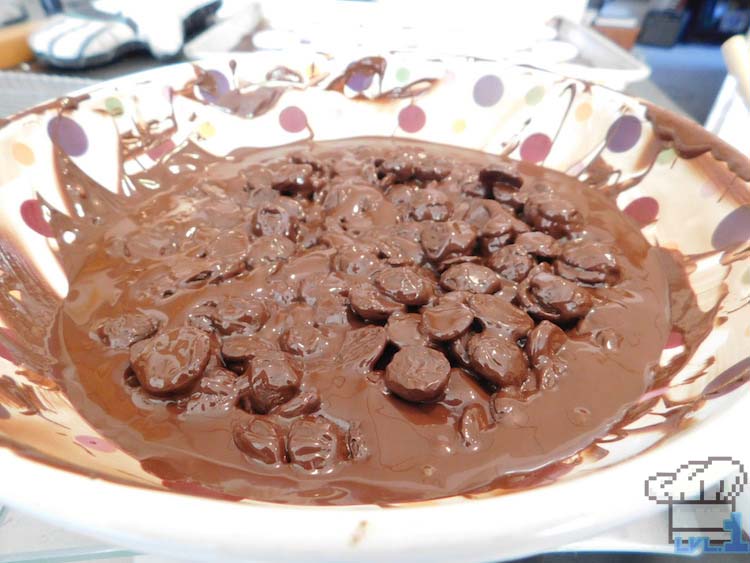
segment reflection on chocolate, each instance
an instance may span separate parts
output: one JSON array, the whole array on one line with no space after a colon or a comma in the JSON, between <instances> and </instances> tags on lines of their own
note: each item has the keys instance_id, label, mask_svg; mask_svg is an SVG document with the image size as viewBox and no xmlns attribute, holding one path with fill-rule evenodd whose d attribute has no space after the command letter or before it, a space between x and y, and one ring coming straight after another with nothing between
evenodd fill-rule
<instances>
[{"instance_id":1,"label":"reflection on chocolate","mask_svg":"<svg viewBox=\"0 0 750 563\"><path fill-rule=\"evenodd\" d=\"M202 153L188 168L180 166L196 148L189 144L138 177L161 185L161 190L135 195L103 221L80 225L82 240L100 239L73 280L51 340L70 399L96 429L165 480L191 482L226 495L287 503L336 504L422 500L533 481L608 432L646 389L671 327L668 287L659 255L607 198L563 174L483 153L413 141L361 138L258 150L241 149L225 158ZM604 346L595 335L615 326L620 346ZM377 60L367 70L378 76Z\"/></svg>"}]
</instances>

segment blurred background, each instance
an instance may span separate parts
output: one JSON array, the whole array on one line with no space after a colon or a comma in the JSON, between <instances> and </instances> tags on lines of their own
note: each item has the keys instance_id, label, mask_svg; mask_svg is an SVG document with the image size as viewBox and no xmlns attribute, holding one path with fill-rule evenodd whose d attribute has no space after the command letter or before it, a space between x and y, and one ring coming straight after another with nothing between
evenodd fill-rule
<instances>
[{"instance_id":1,"label":"blurred background","mask_svg":"<svg viewBox=\"0 0 750 563\"><path fill-rule=\"evenodd\" d=\"M418 52L427 56L502 59L549 68L639 96L689 116L750 153L750 136L724 131L729 121L739 130L748 125L746 97L750 97L750 49L745 41L723 51L720 45L735 35L746 36L750 22L750 0L506 0L502 2L465 1L434 4L426 2L318 0L304 2L229 0L1 0L0 9L0 115L8 115L30 105L96 81L178 60L195 59L229 51L310 49L333 53L343 50ZM728 51L732 73L727 72Z\"/></svg>"},{"instance_id":2,"label":"blurred background","mask_svg":"<svg viewBox=\"0 0 750 563\"><path fill-rule=\"evenodd\" d=\"M35 104L108 79L178 61L193 60L234 52L311 50L347 56L392 51L414 52L429 58L470 58L508 61L550 69L640 97L692 118L750 156L750 0L523 0L439 2L385 0L371 1L341 0L273 1L223 0L0 0L0 117L6 117ZM19 561L79 561L102 559L153 562L161 559L138 556L56 528L0 507L0 563ZM632 554L605 555L611 561L671 561L672 547L664 544L664 521L638 522L609 536L561 549L565 553L534 558L539 561L598 561L603 556L586 552L622 550ZM724 555L722 562L740 560Z\"/></svg>"}]
</instances>

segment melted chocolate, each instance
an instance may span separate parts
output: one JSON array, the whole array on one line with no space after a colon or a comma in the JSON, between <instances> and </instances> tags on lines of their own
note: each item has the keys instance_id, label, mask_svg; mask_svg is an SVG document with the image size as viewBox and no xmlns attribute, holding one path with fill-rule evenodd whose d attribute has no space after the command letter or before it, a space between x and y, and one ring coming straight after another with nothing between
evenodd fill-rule
<instances>
[{"instance_id":1,"label":"melted chocolate","mask_svg":"<svg viewBox=\"0 0 750 563\"><path fill-rule=\"evenodd\" d=\"M658 250L649 246L636 227L604 196L560 173L484 153L412 141L365 138L258 150L242 149L224 158L200 154L189 144L134 182L146 179L162 188L155 192L137 191L124 210L106 211L108 220L78 225L81 240L98 241L73 280L50 341L67 394L83 415L103 434L168 483L193 482L223 495L300 504L387 503L428 499L537 482L566 470L572 457L609 432L651 385L655 367L671 327L669 288Z\"/></svg>"}]
</instances>

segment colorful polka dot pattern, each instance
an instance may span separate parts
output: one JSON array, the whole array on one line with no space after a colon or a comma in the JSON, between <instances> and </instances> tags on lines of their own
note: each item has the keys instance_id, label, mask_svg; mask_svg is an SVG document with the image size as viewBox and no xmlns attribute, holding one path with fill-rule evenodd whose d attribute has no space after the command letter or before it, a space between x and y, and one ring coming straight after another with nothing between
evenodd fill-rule
<instances>
[{"instance_id":1,"label":"colorful polka dot pattern","mask_svg":"<svg viewBox=\"0 0 750 563\"><path fill-rule=\"evenodd\" d=\"M609 150L616 153L624 152L634 147L637 143L641 135L642 129L641 121L637 117L630 115L623 115L616 120L610 127L606 136L607 141L606 145Z\"/></svg>"},{"instance_id":2,"label":"colorful polka dot pattern","mask_svg":"<svg viewBox=\"0 0 750 563\"><path fill-rule=\"evenodd\" d=\"M51 227L44 216L40 202L34 198L23 202L20 207L20 213L23 220L27 226L39 234L46 237L52 237L53 233Z\"/></svg>"},{"instance_id":3,"label":"colorful polka dot pattern","mask_svg":"<svg viewBox=\"0 0 750 563\"><path fill-rule=\"evenodd\" d=\"M552 146L552 140L545 133L534 133L526 138L522 143L520 149L520 155L522 160L534 163L540 163L544 161L550 153Z\"/></svg>"},{"instance_id":4,"label":"colorful polka dot pattern","mask_svg":"<svg viewBox=\"0 0 750 563\"><path fill-rule=\"evenodd\" d=\"M745 205L735 209L731 212L718 224L713 233L711 241L712 246L716 249L726 249L734 245L750 241L750 205Z\"/></svg>"},{"instance_id":5,"label":"colorful polka dot pattern","mask_svg":"<svg viewBox=\"0 0 750 563\"><path fill-rule=\"evenodd\" d=\"M500 78L494 75L485 75L476 82L473 89L473 98L477 105L484 107L491 107L498 103L502 97L504 90L503 84Z\"/></svg>"},{"instance_id":6,"label":"colorful polka dot pattern","mask_svg":"<svg viewBox=\"0 0 750 563\"><path fill-rule=\"evenodd\" d=\"M15 161L25 166L32 166L35 162L35 157L31 148L27 145L20 142L16 142L11 145L11 153Z\"/></svg>"},{"instance_id":7,"label":"colorful polka dot pattern","mask_svg":"<svg viewBox=\"0 0 750 563\"><path fill-rule=\"evenodd\" d=\"M205 85L199 85L199 90L203 98L210 103L216 103L219 99L230 91L230 84L228 78L221 72L213 69L206 71L206 75L201 82Z\"/></svg>"},{"instance_id":8,"label":"colorful polka dot pattern","mask_svg":"<svg viewBox=\"0 0 750 563\"><path fill-rule=\"evenodd\" d=\"M75 157L82 156L88 149L88 139L81 126L70 118L65 116L56 116L49 121L47 129L49 136L53 143L70 156Z\"/></svg>"},{"instance_id":9,"label":"colorful polka dot pattern","mask_svg":"<svg viewBox=\"0 0 750 563\"><path fill-rule=\"evenodd\" d=\"M307 117L303 110L295 106L288 106L281 111L279 115L279 122L282 128L288 132L293 133L297 133L307 128Z\"/></svg>"},{"instance_id":10,"label":"colorful polka dot pattern","mask_svg":"<svg viewBox=\"0 0 750 563\"><path fill-rule=\"evenodd\" d=\"M426 122L426 116L424 111L418 106L413 104L403 108L398 115L398 119L399 127L404 131L408 133L415 133L421 130L424 126Z\"/></svg>"},{"instance_id":11,"label":"colorful polka dot pattern","mask_svg":"<svg viewBox=\"0 0 750 563\"><path fill-rule=\"evenodd\" d=\"M659 211L659 205L656 199L647 196L636 199L626 206L623 211L638 223L642 227L653 223L657 218Z\"/></svg>"}]
</instances>

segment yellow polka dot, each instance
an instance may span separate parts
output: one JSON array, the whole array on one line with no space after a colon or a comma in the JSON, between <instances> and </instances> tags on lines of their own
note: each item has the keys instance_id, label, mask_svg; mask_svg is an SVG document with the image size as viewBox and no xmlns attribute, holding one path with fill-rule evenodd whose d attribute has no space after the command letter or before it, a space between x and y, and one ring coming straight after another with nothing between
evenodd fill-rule
<instances>
[{"instance_id":1,"label":"yellow polka dot","mask_svg":"<svg viewBox=\"0 0 750 563\"><path fill-rule=\"evenodd\" d=\"M21 301L22 299L21 291L13 289L15 290L11 290L8 292L11 297L17 301Z\"/></svg>"},{"instance_id":2,"label":"yellow polka dot","mask_svg":"<svg viewBox=\"0 0 750 563\"><path fill-rule=\"evenodd\" d=\"M575 111L575 116L578 121L584 121L590 118L593 112L592 106L588 102L584 102L577 107Z\"/></svg>"},{"instance_id":3,"label":"yellow polka dot","mask_svg":"<svg viewBox=\"0 0 750 563\"><path fill-rule=\"evenodd\" d=\"M466 121L462 119L458 119L454 121L452 125L452 129L454 133L461 133L465 130L466 126Z\"/></svg>"},{"instance_id":4,"label":"yellow polka dot","mask_svg":"<svg viewBox=\"0 0 750 563\"><path fill-rule=\"evenodd\" d=\"M20 143L13 143L11 150L13 158L19 163L26 166L30 166L34 164L35 160L34 154L30 147L25 144L18 142Z\"/></svg>"},{"instance_id":5,"label":"yellow polka dot","mask_svg":"<svg viewBox=\"0 0 750 563\"><path fill-rule=\"evenodd\" d=\"M216 131L214 126L209 122L204 122L199 128L198 132L201 137L205 138L209 138L215 135Z\"/></svg>"}]
</instances>

